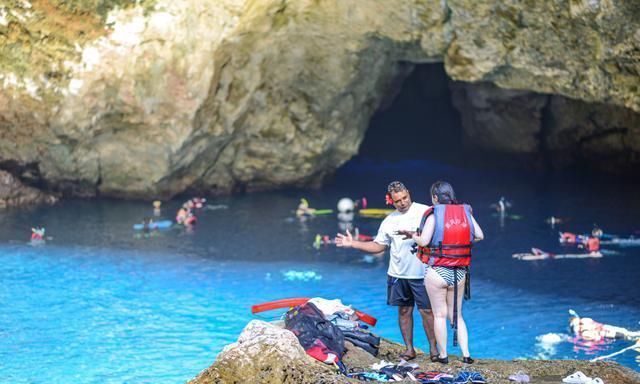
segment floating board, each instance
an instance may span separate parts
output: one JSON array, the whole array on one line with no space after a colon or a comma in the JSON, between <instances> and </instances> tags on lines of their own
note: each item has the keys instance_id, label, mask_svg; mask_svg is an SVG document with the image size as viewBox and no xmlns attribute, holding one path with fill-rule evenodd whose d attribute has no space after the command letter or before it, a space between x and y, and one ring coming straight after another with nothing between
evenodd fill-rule
<instances>
[{"instance_id":1,"label":"floating board","mask_svg":"<svg viewBox=\"0 0 640 384\"><path fill-rule=\"evenodd\" d=\"M629 238L610 238L610 240L605 240L600 242L601 245L615 245L624 247L625 246L640 246L640 238L636 238L633 237Z\"/></svg>"},{"instance_id":2,"label":"floating board","mask_svg":"<svg viewBox=\"0 0 640 384\"><path fill-rule=\"evenodd\" d=\"M331 209L315 209L317 210L313 211L312 215L325 215L332 214L333 212L333 210Z\"/></svg>"},{"instance_id":3,"label":"floating board","mask_svg":"<svg viewBox=\"0 0 640 384\"><path fill-rule=\"evenodd\" d=\"M385 217L394 211L396 209L380 208L369 208L365 209L362 209L358 211L359 215L366 217L381 218Z\"/></svg>"},{"instance_id":4,"label":"floating board","mask_svg":"<svg viewBox=\"0 0 640 384\"><path fill-rule=\"evenodd\" d=\"M228 209L228 206L223 204L213 205L207 204L209 205L204 206L205 209L211 210Z\"/></svg>"},{"instance_id":5,"label":"floating board","mask_svg":"<svg viewBox=\"0 0 640 384\"><path fill-rule=\"evenodd\" d=\"M500 213L494 213L490 215L493 217L504 218L514 220L521 220L524 218L523 216L518 214Z\"/></svg>"},{"instance_id":6,"label":"floating board","mask_svg":"<svg viewBox=\"0 0 640 384\"><path fill-rule=\"evenodd\" d=\"M258 313L270 310L285 308L288 308L303 304L310 300L309 298L289 298L287 299L283 299L257 304L252 306L251 309L252 314ZM372 326L375 326L378 320L372 316L358 310L354 309L355 313L359 320L363 322Z\"/></svg>"},{"instance_id":7,"label":"floating board","mask_svg":"<svg viewBox=\"0 0 640 384\"><path fill-rule=\"evenodd\" d=\"M46 244L46 240L42 238L40 239L31 239L28 244L32 246L41 246Z\"/></svg>"},{"instance_id":8,"label":"floating board","mask_svg":"<svg viewBox=\"0 0 640 384\"><path fill-rule=\"evenodd\" d=\"M618 235L604 233L603 235L597 236L599 239L603 240L624 239L634 239L634 237L626 238L622 238ZM575 237L580 237L584 238L595 237L591 234L575 234L577 236ZM574 234L574 233L570 232L559 232L562 233ZM640 238L636 239L640 241Z\"/></svg>"},{"instance_id":9,"label":"floating board","mask_svg":"<svg viewBox=\"0 0 640 384\"><path fill-rule=\"evenodd\" d=\"M173 224L173 222L169 220L164 220L160 221L154 222L149 223L148 228L151 229L165 229L170 228ZM144 224L140 223L133 225L133 229L136 230L143 230L144 228Z\"/></svg>"},{"instance_id":10,"label":"floating board","mask_svg":"<svg viewBox=\"0 0 640 384\"><path fill-rule=\"evenodd\" d=\"M587 253L573 254L556 254L544 252L538 250L538 252L522 253L517 253L512 255L513 258L525 261L531 261L553 259L572 259L595 258L599 258L603 257L602 253L598 252Z\"/></svg>"}]
</instances>

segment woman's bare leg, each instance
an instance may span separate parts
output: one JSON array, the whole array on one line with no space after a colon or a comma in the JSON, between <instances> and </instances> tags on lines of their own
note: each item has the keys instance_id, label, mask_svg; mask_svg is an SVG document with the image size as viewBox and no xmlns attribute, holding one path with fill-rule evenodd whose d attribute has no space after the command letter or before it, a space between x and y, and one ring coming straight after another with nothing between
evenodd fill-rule
<instances>
[{"instance_id":1,"label":"woman's bare leg","mask_svg":"<svg viewBox=\"0 0 640 384\"><path fill-rule=\"evenodd\" d=\"M462 305L464 294L464 285L466 277L458 283L457 291L458 295L457 303L458 327L458 341L463 357L469 357L468 338L468 331L462 315ZM453 314L454 292L454 287L448 287L446 300L447 302L447 316L450 322L453 323Z\"/></svg>"},{"instance_id":2,"label":"woman's bare leg","mask_svg":"<svg viewBox=\"0 0 640 384\"><path fill-rule=\"evenodd\" d=\"M435 337L440 357L447 357L447 300L447 283L436 272L429 268L425 276L425 285L432 308L434 319L434 329Z\"/></svg>"}]
</instances>

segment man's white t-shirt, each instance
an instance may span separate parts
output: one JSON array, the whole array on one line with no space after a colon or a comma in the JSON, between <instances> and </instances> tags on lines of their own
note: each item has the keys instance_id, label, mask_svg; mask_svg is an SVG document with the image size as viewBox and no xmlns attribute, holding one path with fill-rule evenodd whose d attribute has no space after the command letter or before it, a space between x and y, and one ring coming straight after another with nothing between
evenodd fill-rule
<instances>
[{"instance_id":1,"label":"man's white t-shirt","mask_svg":"<svg viewBox=\"0 0 640 384\"><path fill-rule=\"evenodd\" d=\"M377 235L373 241L377 243L390 247L390 261L388 269L388 275L399 278L419 279L424 277L425 271L425 266L412 251L414 241L410 239L403 240L403 235L394 234L400 230L416 231L421 221L423 214L429 207L423 204L413 202L407 212L401 213L396 210L387 216L380 225Z\"/></svg>"}]
</instances>

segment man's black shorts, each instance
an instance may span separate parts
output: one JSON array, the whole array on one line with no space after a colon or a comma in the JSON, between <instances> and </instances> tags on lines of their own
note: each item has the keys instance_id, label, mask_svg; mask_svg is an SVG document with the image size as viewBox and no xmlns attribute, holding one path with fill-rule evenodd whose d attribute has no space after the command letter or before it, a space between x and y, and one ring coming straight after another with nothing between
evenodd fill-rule
<instances>
[{"instance_id":1,"label":"man's black shorts","mask_svg":"<svg viewBox=\"0 0 640 384\"><path fill-rule=\"evenodd\" d=\"M429 301L423 279L405 279L388 276L387 285L387 304L393 306L413 306L417 304L418 308L423 309L431 309L431 305Z\"/></svg>"}]
</instances>

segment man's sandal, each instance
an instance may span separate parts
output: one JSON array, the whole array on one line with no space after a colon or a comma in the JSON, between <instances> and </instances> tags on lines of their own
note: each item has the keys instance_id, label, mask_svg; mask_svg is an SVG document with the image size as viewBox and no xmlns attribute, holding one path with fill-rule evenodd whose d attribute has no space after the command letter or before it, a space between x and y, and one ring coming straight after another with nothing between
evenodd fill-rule
<instances>
[{"instance_id":1,"label":"man's sandal","mask_svg":"<svg viewBox=\"0 0 640 384\"><path fill-rule=\"evenodd\" d=\"M398 356L400 360L409 361L415 359L417 355L412 355L405 353L403 353Z\"/></svg>"}]
</instances>

